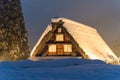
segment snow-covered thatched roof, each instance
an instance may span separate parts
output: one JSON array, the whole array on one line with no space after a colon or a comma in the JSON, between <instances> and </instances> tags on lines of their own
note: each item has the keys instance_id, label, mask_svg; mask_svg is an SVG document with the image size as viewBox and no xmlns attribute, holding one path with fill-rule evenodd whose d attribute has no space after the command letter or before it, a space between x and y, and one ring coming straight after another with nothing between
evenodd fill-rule
<instances>
[{"instance_id":1,"label":"snow-covered thatched roof","mask_svg":"<svg viewBox=\"0 0 120 80\"><path fill-rule=\"evenodd\" d=\"M57 21L62 20L64 22L63 26L67 31L74 39L82 50L87 54L90 59L99 59L105 61L111 62L115 60L119 60L118 59L116 56L105 42L98 33L96 29L93 28L83 24L76 22L75 21L64 18L59 18L55 19L52 19L52 22L59 22ZM35 51L40 43L41 41L48 32L52 30L52 26L50 24L43 33L42 35L33 49L31 53L31 58L35 53L36 55Z\"/></svg>"}]
</instances>

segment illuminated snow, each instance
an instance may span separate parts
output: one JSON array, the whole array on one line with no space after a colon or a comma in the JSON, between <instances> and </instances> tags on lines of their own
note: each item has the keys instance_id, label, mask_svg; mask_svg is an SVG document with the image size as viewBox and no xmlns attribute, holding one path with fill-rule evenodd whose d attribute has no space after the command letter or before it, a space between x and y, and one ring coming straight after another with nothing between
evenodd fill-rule
<instances>
[{"instance_id":1,"label":"illuminated snow","mask_svg":"<svg viewBox=\"0 0 120 80\"><path fill-rule=\"evenodd\" d=\"M44 36L51 30L52 30L52 28L49 24L39 39L37 43L33 49L30 55L31 56L32 56L35 50L40 43Z\"/></svg>"},{"instance_id":2,"label":"illuminated snow","mask_svg":"<svg viewBox=\"0 0 120 80\"><path fill-rule=\"evenodd\" d=\"M107 45L104 41L99 35L95 29L85 25L78 23L74 21L69 20L64 18L60 18L58 19L63 20L64 24L65 25L63 25L72 36L83 50L84 50L85 53L89 55L88 56L92 59L99 59L105 61L105 60L110 61L114 60L115 59L117 60L118 59L114 54L112 51Z\"/></svg>"},{"instance_id":3,"label":"illuminated snow","mask_svg":"<svg viewBox=\"0 0 120 80\"><path fill-rule=\"evenodd\" d=\"M83 24L76 22L75 21L64 18L59 18L57 19L52 19L53 22L59 22L57 21L61 20L65 23L63 25L72 36L77 43L78 43L80 48L82 48L84 52L88 55L90 59L99 59L104 61L111 62L115 60L116 61L118 61L118 58L116 56L109 47L100 36L97 31L97 30L93 28ZM46 34L51 30L52 30L52 28L50 24L45 31L40 38L40 39L35 46L31 53L31 57L32 56L36 48L41 41L45 35Z\"/></svg>"}]
</instances>

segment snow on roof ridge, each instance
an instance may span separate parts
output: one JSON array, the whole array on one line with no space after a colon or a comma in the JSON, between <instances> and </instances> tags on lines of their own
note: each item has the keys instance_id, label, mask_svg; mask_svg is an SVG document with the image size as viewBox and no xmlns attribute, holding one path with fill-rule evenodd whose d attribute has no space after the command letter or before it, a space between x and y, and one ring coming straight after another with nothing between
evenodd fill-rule
<instances>
[{"instance_id":1,"label":"snow on roof ridge","mask_svg":"<svg viewBox=\"0 0 120 80\"><path fill-rule=\"evenodd\" d=\"M96 59L98 58L104 60L105 57L108 61L111 60L109 61L113 60L109 57L111 55L116 59L118 60L117 56L115 55L106 43L99 34L96 29L95 29L91 27L75 21L65 18L56 18L58 19L54 19L53 18L54 22L59 22L61 19L64 23L63 25L72 36L82 49L84 49L85 53L92 59ZM100 47L102 48L98 48L101 50L96 49L96 47ZM106 53L105 55L103 54ZM97 55L102 55L100 56ZM88 41L89 39L89 43ZM78 34L80 35L77 35ZM95 43L97 44L94 44ZM93 55L95 56L92 56Z\"/></svg>"},{"instance_id":2,"label":"snow on roof ridge","mask_svg":"<svg viewBox=\"0 0 120 80\"><path fill-rule=\"evenodd\" d=\"M56 18L51 20L53 21L51 22L59 22L61 19L64 23L63 26L67 31L73 38L78 44L81 49L83 49L84 52L88 55L90 59L99 59L105 61L112 62L114 60L118 60L117 56L114 53L105 42L99 34L96 29L95 29L91 27L80 23L66 18ZM31 58L34 54L38 53L34 50L38 50L39 44L40 44L42 40L48 32L52 30L52 25L50 24L45 30L39 39L37 43L33 49L31 53Z\"/></svg>"},{"instance_id":3,"label":"snow on roof ridge","mask_svg":"<svg viewBox=\"0 0 120 80\"><path fill-rule=\"evenodd\" d=\"M83 24L79 22L77 22L73 20L67 18L63 18L61 17L59 18L52 18L51 21L54 22L59 22L61 20L66 23L77 24L75 25L80 25L80 26L85 28L88 29L95 31L98 31L96 29L87 25Z\"/></svg>"}]
</instances>

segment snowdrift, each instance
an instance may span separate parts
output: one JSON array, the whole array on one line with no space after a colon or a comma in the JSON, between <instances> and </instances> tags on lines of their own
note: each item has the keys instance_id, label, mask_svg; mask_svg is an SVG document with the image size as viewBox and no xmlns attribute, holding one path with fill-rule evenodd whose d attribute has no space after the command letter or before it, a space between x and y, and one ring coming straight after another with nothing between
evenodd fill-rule
<instances>
[{"instance_id":1,"label":"snowdrift","mask_svg":"<svg viewBox=\"0 0 120 80\"><path fill-rule=\"evenodd\" d=\"M65 59L52 60L34 61L36 62L28 60L24 61L12 62L4 62L0 63L0 80L120 80L120 66L116 65L113 65L107 64L99 60L90 60L74 58L69 58Z\"/></svg>"}]
</instances>

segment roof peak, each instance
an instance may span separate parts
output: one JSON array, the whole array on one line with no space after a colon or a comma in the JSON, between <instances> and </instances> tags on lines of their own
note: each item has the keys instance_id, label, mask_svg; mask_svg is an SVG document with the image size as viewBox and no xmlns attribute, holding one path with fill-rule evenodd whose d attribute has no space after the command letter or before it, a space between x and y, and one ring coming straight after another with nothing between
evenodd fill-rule
<instances>
[{"instance_id":1,"label":"roof peak","mask_svg":"<svg viewBox=\"0 0 120 80\"><path fill-rule=\"evenodd\" d=\"M63 21L64 23L68 23L78 25L87 29L93 30L94 31L98 31L94 28L89 26L76 21L66 18L65 18L59 17L61 18L53 18L52 17L51 22L58 22Z\"/></svg>"}]
</instances>

